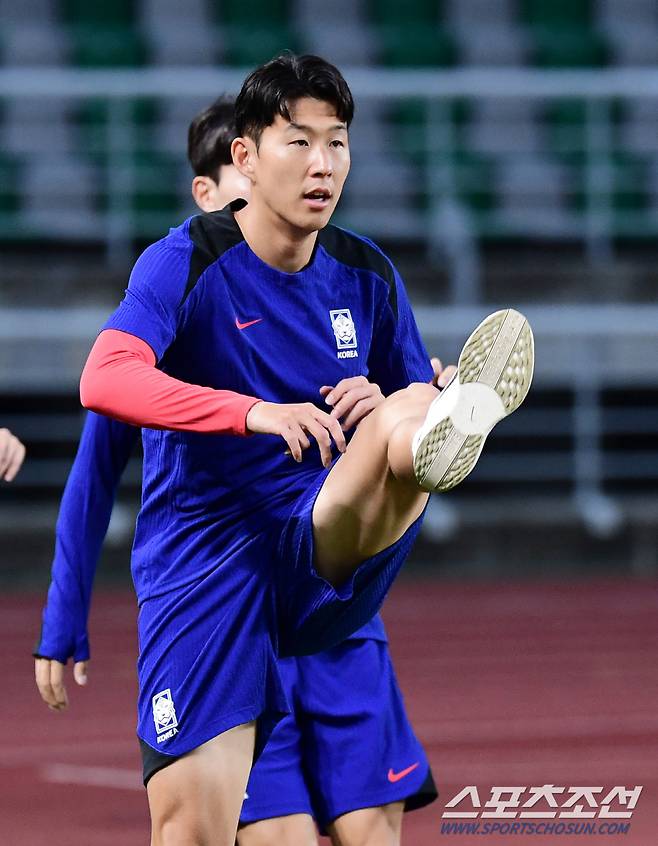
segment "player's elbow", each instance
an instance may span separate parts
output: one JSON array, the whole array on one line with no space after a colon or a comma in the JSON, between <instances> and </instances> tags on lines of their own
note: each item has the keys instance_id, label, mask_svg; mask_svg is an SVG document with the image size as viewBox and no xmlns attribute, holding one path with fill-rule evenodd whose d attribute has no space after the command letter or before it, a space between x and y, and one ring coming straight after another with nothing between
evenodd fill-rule
<instances>
[{"instance_id":1,"label":"player's elbow","mask_svg":"<svg viewBox=\"0 0 658 846\"><path fill-rule=\"evenodd\" d=\"M103 380L98 370L92 366L89 360L83 370L80 381L80 400L83 407L91 411L102 413L104 412L104 405L103 398L106 393L103 389Z\"/></svg>"}]
</instances>

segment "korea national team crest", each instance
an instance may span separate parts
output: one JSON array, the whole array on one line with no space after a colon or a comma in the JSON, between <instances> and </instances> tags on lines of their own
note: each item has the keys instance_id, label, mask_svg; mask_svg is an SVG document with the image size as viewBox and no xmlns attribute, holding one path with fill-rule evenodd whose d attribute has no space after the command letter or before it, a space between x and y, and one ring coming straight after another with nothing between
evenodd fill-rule
<instances>
[{"instance_id":1,"label":"korea national team crest","mask_svg":"<svg viewBox=\"0 0 658 846\"><path fill-rule=\"evenodd\" d=\"M156 694L152 700L153 714L157 736L157 742L160 743L171 738L178 733L178 722L170 688Z\"/></svg>"},{"instance_id":2,"label":"korea national team crest","mask_svg":"<svg viewBox=\"0 0 658 846\"><path fill-rule=\"evenodd\" d=\"M338 309L329 311L333 330L336 340L338 351L336 356L340 359L358 357L357 346L356 328L349 309Z\"/></svg>"}]
</instances>

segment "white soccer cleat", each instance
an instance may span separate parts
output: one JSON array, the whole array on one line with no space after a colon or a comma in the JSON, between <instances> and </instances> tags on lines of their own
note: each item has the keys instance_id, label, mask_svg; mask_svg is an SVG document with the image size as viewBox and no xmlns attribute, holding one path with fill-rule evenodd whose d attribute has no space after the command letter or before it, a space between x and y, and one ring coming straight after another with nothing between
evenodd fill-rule
<instances>
[{"instance_id":1,"label":"white soccer cleat","mask_svg":"<svg viewBox=\"0 0 658 846\"><path fill-rule=\"evenodd\" d=\"M532 380L534 361L534 340L528 321L523 315L511 308L490 314L470 335L459 357L457 374L430 405L423 423L413 438L412 451L414 470L419 485L427 491L447 491L459 484L473 470L482 450L485 439L495 424L518 408L526 397Z\"/></svg>"}]
</instances>

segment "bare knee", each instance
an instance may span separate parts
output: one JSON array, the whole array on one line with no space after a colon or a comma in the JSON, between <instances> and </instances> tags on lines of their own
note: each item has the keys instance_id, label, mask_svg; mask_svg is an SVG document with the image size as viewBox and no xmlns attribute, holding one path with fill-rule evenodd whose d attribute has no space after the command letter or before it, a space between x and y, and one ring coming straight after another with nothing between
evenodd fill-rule
<instances>
[{"instance_id":1,"label":"bare knee","mask_svg":"<svg viewBox=\"0 0 658 846\"><path fill-rule=\"evenodd\" d=\"M401 801L384 806L362 809L342 815L329 826L329 831L333 846L400 846L402 817L404 805Z\"/></svg>"},{"instance_id":2,"label":"bare knee","mask_svg":"<svg viewBox=\"0 0 658 846\"><path fill-rule=\"evenodd\" d=\"M154 820L152 826L152 833L151 846L214 846L219 843L216 838L213 840L209 839L209 833L204 831L204 827L199 820L181 811L158 820Z\"/></svg>"},{"instance_id":3,"label":"bare knee","mask_svg":"<svg viewBox=\"0 0 658 846\"><path fill-rule=\"evenodd\" d=\"M317 846L318 842L315 825L311 817L305 814L297 814L287 816L263 820L243 826L239 829L237 839L238 846L291 846Z\"/></svg>"},{"instance_id":4,"label":"bare knee","mask_svg":"<svg viewBox=\"0 0 658 846\"><path fill-rule=\"evenodd\" d=\"M397 426L403 421L416 419L420 420L424 417L428 407L438 394L438 390L431 385L423 383L412 383L407 387L392 394L380 405L375 409L371 415L385 438L387 439Z\"/></svg>"}]
</instances>

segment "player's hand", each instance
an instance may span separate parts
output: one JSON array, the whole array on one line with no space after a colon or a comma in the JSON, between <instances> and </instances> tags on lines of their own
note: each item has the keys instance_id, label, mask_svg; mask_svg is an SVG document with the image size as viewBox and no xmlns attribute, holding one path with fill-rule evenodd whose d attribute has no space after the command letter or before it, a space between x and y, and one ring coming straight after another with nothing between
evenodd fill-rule
<instances>
[{"instance_id":1,"label":"player's hand","mask_svg":"<svg viewBox=\"0 0 658 846\"><path fill-rule=\"evenodd\" d=\"M333 406L331 416L342 421L342 430L348 431L362 420L375 408L384 401L384 397L378 385L369 382L365 376L357 376L343 379L335 386L322 386L319 391L328 405Z\"/></svg>"},{"instance_id":2,"label":"player's hand","mask_svg":"<svg viewBox=\"0 0 658 846\"><path fill-rule=\"evenodd\" d=\"M42 698L52 711L64 711L68 705L68 697L64 682L65 665L59 661L46 658L35 658L35 675L36 683ZM84 687L87 683L88 661L81 661L74 664L73 673L76 683Z\"/></svg>"},{"instance_id":3,"label":"player's hand","mask_svg":"<svg viewBox=\"0 0 658 846\"><path fill-rule=\"evenodd\" d=\"M0 430L0 477L9 483L14 479L22 464L25 456L26 451L24 446L8 429L4 428Z\"/></svg>"},{"instance_id":4,"label":"player's hand","mask_svg":"<svg viewBox=\"0 0 658 846\"><path fill-rule=\"evenodd\" d=\"M439 358L435 357L431 357L431 364L434 372L434 376L432 380L432 384L439 389L444 389L456 372L458 368L454 365L449 365L444 368Z\"/></svg>"},{"instance_id":5,"label":"player's hand","mask_svg":"<svg viewBox=\"0 0 658 846\"><path fill-rule=\"evenodd\" d=\"M254 433L272 434L281 436L286 442L292 456L297 462L301 462L303 450L308 449L311 444L308 435L312 436L317 441L323 465L329 467L333 459L331 449L332 438L341 453L346 450L346 442L343 432L336 418L321 410L311 403L287 404L272 403L263 401L257 403L249 410L246 420L247 429Z\"/></svg>"}]
</instances>

